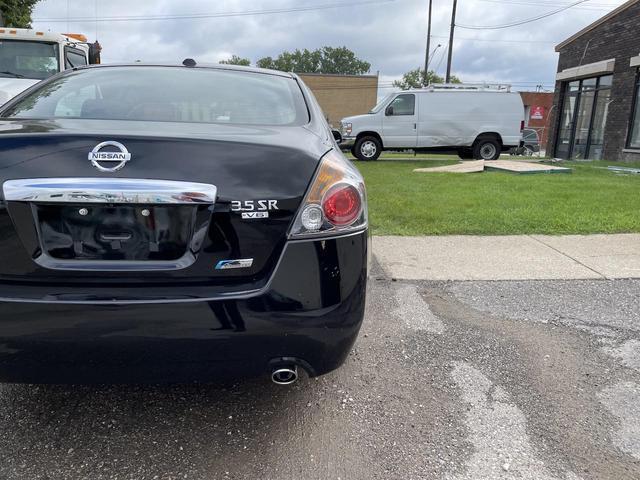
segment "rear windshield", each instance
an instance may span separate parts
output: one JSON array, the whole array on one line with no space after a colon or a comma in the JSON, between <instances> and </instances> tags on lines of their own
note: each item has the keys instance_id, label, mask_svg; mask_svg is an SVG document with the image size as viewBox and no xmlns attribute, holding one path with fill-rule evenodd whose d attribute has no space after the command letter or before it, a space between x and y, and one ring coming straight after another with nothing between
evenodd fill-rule
<instances>
[{"instance_id":1,"label":"rear windshield","mask_svg":"<svg viewBox=\"0 0 640 480\"><path fill-rule=\"evenodd\" d=\"M309 122L305 102L299 87L293 79L273 75L249 72L201 68L133 66L129 67L101 67L76 71L50 81L4 112L2 117L29 118L72 118L199 123L217 123L263 125L299 125Z\"/></svg>"}]
</instances>

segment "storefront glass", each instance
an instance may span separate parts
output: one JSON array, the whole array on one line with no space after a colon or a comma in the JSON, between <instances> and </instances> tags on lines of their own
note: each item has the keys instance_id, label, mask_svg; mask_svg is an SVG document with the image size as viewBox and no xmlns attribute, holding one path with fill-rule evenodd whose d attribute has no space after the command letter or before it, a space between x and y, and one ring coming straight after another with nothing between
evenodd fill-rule
<instances>
[{"instance_id":1,"label":"storefront glass","mask_svg":"<svg viewBox=\"0 0 640 480\"><path fill-rule=\"evenodd\" d=\"M604 135L610 101L612 75L590 78L566 83L563 105L561 114L558 137L556 145L556 157L568 159L602 159Z\"/></svg>"},{"instance_id":2,"label":"storefront glass","mask_svg":"<svg viewBox=\"0 0 640 480\"><path fill-rule=\"evenodd\" d=\"M631 120L631 125L630 132L629 143L628 147L634 149L640 149L640 71L637 78L637 83L635 87L635 92L634 109L633 114Z\"/></svg>"}]
</instances>

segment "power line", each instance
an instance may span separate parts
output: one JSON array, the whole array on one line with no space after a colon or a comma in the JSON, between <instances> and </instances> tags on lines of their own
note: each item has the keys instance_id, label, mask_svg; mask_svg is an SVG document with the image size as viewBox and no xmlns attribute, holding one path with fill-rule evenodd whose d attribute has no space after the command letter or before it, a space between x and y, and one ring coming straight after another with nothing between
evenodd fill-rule
<instances>
[{"instance_id":1,"label":"power line","mask_svg":"<svg viewBox=\"0 0 640 480\"><path fill-rule=\"evenodd\" d=\"M544 1L520 0L509 1L505 0L479 0L488 3L495 3L505 5L511 5L534 6L538 7L543 6L552 6L556 7L561 6L566 6L569 4L564 2ZM615 4L599 3L591 3L587 6L581 7L575 7L575 9L597 11L606 11L619 6L619 3Z\"/></svg>"},{"instance_id":2,"label":"power line","mask_svg":"<svg viewBox=\"0 0 640 480\"><path fill-rule=\"evenodd\" d=\"M590 0L580 0L571 4L535 17L514 22L508 24L485 26L477 26L457 24L456 26L460 28L476 30L491 30L508 28L525 24L537 21L546 18L564 11L578 5L586 2Z\"/></svg>"},{"instance_id":3,"label":"power line","mask_svg":"<svg viewBox=\"0 0 640 480\"><path fill-rule=\"evenodd\" d=\"M574 2L571 1L537 0L478 0L483 2L498 3L509 5L518 5L522 4L529 5L553 5L557 7L567 6ZM588 6L579 8L607 8L620 6L618 5L625 0L617 0L612 3L595 3L591 1Z\"/></svg>"},{"instance_id":4,"label":"power line","mask_svg":"<svg viewBox=\"0 0 640 480\"><path fill-rule=\"evenodd\" d=\"M138 21L173 20L194 19L219 18L262 15L301 12L339 8L345 8L345 3L333 3L311 6L296 7L262 10L253 10L229 12L175 15L151 15L129 16L107 16L99 18L95 17L50 18L36 18L32 20L35 22L65 22L69 21L78 22L88 21L113 22ZM348 6L361 6L395 2L397 0L365 0L351 3Z\"/></svg>"},{"instance_id":5,"label":"power line","mask_svg":"<svg viewBox=\"0 0 640 480\"><path fill-rule=\"evenodd\" d=\"M514 40L492 39L472 38L466 37L462 37L456 36L456 39L459 40L473 41L497 43L511 43L534 44L552 44L554 45L559 43L563 40L553 41L547 41L525 40ZM448 35L432 35L432 37L443 38L448 38Z\"/></svg>"}]
</instances>

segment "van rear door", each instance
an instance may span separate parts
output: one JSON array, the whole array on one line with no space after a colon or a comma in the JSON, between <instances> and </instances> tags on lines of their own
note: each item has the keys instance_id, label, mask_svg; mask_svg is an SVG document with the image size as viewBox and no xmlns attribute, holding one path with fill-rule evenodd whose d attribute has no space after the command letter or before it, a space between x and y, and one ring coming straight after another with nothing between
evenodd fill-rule
<instances>
[{"instance_id":1,"label":"van rear door","mask_svg":"<svg viewBox=\"0 0 640 480\"><path fill-rule=\"evenodd\" d=\"M383 141L385 147L392 147L413 148L417 146L418 103L416 100L416 95L412 93L400 94L386 107L383 118Z\"/></svg>"}]
</instances>

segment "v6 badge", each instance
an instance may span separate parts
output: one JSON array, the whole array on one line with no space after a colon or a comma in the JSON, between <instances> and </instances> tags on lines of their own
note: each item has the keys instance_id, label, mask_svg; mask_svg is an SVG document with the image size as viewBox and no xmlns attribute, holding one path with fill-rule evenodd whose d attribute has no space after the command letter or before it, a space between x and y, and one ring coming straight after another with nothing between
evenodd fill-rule
<instances>
[{"instance_id":1,"label":"v6 badge","mask_svg":"<svg viewBox=\"0 0 640 480\"><path fill-rule=\"evenodd\" d=\"M267 211L254 211L250 212L242 212L242 219L261 219L268 218L269 216L269 212Z\"/></svg>"},{"instance_id":2,"label":"v6 badge","mask_svg":"<svg viewBox=\"0 0 640 480\"><path fill-rule=\"evenodd\" d=\"M278 210L277 200L248 200L244 201L231 201L231 212L240 212L243 219L260 219L269 218L269 211L274 210Z\"/></svg>"}]
</instances>

